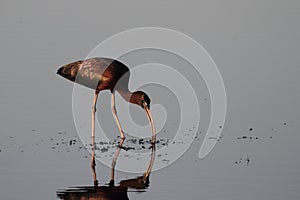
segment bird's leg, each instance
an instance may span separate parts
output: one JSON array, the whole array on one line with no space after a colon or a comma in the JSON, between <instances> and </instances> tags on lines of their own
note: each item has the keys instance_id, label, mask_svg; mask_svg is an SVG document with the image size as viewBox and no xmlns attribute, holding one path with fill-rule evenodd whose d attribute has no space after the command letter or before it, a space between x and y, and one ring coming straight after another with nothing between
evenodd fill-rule
<instances>
[{"instance_id":1,"label":"bird's leg","mask_svg":"<svg viewBox=\"0 0 300 200\"><path fill-rule=\"evenodd\" d=\"M92 154L92 158L91 167L93 176L94 186L98 186L98 182L96 173L95 164L96 166L95 161L95 152L94 154L95 149L93 147Z\"/></svg>"},{"instance_id":2,"label":"bird's leg","mask_svg":"<svg viewBox=\"0 0 300 200\"><path fill-rule=\"evenodd\" d=\"M96 106L98 95L99 94L95 94L92 107L92 151L91 166L93 174L94 182L95 187L98 183L96 175L95 166L96 166L95 159L95 118Z\"/></svg>"},{"instance_id":3,"label":"bird's leg","mask_svg":"<svg viewBox=\"0 0 300 200\"><path fill-rule=\"evenodd\" d=\"M92 142L94 141L95 133L95 117L96 107L98 96L98 94L95 94L92 106Z\"/></svg>"},{"instance_id":4,"label":"bird's leg","mask_svg":"<svg viewBox=\"0 0 300 200\"><path fill-rule=\"evenodd\" d=\"M119 156L121 148L125 139L123 139L119 142L119 146L118 144L117 149L114 157L112 162L111 169L111 176L109 185L112 186L114 186L114 180L115 168L118 156Z\"/></svg>"},{"instance_id":5,"label":"bird's leg","mask_svg":"<svg viewBox=\"0 0 300 200\"><path fill-rule=\"evenodd\" d=\"M112 94L111 105L112 103L111 107L112 105L112 111L114 118L115 121L119 130L120 134L122 139L125 139L125 137L123 132L118 118L116 109L115 104L115 91L113 91Z\"/></svg>"}]
</instances>

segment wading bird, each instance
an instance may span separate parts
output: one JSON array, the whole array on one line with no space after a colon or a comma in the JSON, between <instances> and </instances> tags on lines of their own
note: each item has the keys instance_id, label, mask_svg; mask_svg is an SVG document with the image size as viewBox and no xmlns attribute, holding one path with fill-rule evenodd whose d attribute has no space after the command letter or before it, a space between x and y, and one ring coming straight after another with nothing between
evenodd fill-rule
<instances>
[{"instance_id":1,"label":"wading bird","mask_svg":"<svg viewBox=\"0 0 300 200\"><path fill-rule=\"evenodd\" d=\"M92 106L92 141L94 144L95 132L95 119L96 105L98 97L99 92L103 90L110 90L112 94L111 103L112 112L119 131L122 138L125 138L124 134L122 129L116 112L115 101L115 90L127 101L134 104L141 106L146 112L148 118L151 125L152 131L152 143L156 142L155 141L155 129L152 117L150 111L150 99L147 94L141 91L130 92L128 88L128 84L130 75L130 71L126 65L116 60L109 58L89 58L89 59L77 61L61 66L56 73L71 81L85 86L95 90L95 94Z\"/></svg>"}]
</instances>

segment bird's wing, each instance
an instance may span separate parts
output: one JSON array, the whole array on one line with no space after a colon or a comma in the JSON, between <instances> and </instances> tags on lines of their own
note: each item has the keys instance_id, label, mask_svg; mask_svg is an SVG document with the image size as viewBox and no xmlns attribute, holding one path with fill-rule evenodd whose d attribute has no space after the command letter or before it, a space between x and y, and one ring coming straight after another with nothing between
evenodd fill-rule
<instances>
[{"instance_id":1,"label":"bird's wing","mask_svg":"<svg viewBox=\"0 0 300 200\"><path fill-rule=\"evenodd\" d=\"M79 68L78 71L75 82L93 89L96 89L98 85L109 79L108 77L104 76L104 71L110 64L111 63L103 59L97 58L91 58L93 59L89 59L82 61L78 61Z\"/></svg>"},{"instance_id":2,"label":"bird's wing","mask_svg":"<svg viewBox=\"0 0 300 200\"><path fill-rule=\"evenodd\" d=\"M91 80L96 79L102 82L108 79L108 77L105 77L104 74L105 69L113 62L105 59L97 58L92 58L82 61L81 60L79 71L80 76L84 77Z\"/></svg>"}]
</instances>

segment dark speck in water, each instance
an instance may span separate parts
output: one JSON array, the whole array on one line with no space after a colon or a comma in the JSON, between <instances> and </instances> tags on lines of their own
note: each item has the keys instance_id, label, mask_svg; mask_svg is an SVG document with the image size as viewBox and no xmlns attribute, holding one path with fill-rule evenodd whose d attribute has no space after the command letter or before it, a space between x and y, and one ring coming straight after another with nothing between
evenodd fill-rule
<instances>
[{"instance_id":1,"label":"dark speck in water","mask_svg":"<svg viewBox=\"0 0 300 200\"><path fill-rule=\"evenodd\" d=\"M74 145L75 145L76 141L77 140L70 140L69 144L71 145L69 146Z\"/></svg>"},{"instance_id":2,"label":"dark speck in water","mask_svg":"<svg viewBox=\"0 0 300 200\"><path fill-rule=\"evenodd\" d=\"M99 150L103 153L109 151L107 150L109 149L104 147Z\"/></svg>"},{"instance_id":3,"label":"dark speck in water","mask_svg":"<svg viewBox=\"0 0 300 200\"><path fill-rule=\"evenodd\" d=\"M284 121L283 125L287 125L286 121L285 123Z\"/></svg>"},{"instance_id":4,"label":"dark speck in water","mask_svg":"<svg viewBox=\"0 0 300 200\"><path fill-rule=\"evenodd\" d=\"M249 128L249 131L252 131L253 129L254 128Z\"/></svg>"},{"instance_id":5,"label":"dark speck in water","mask_svg":"<svg viewBox=\"0 0 300 200\"><path fill-rule=\"evenodd\" d=\"M108 144L108 143L101 141L98 143L101 145Z\"/></svg>"},{"instance_id":6,"label":"dark speck in water","mask_svg":"<svg viewBox=\"0 0 300 200\"><path fill-rule=\"evenodd\" d=\"M143 139L140 139L139 142L139 144L144 144Z\"/></svg>"}]
</instances>

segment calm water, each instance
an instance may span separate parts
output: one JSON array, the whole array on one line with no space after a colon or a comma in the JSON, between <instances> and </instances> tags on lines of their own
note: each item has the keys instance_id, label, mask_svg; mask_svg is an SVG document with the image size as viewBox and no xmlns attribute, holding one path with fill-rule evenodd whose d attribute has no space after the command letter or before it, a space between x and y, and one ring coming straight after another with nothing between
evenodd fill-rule
<instances>
[{"instance_id":1,"label":"calm water","mask_svg":"<svg viewBox=\"0 0 300 200\"><path fill-rule=\"evenodd\" d=\"M0 87L0 199L7 200L23 199L28 200L35 199L52 200L71 193L108 195L119 195L125 198L150 200L177 199L213 200L300 199L300 161L299 156L300 146L299 121L300 117L299 40L299 4L295 1L273 1L267 0L262 2L210 1L187 4L183 2L162 2L142 4L138 2L132 5L125 3L118 6L110 3L95 5L82 1L41 3L33 1L20 2L2 1L0 8L1 37L0 58L1 62ZM223 77L227 94L228 109L226 121L221 138L209 156L202 160L198 160L198 154L210 116L209 95L202 79L198 82L197 94L200 99L201 121L196 140L181 158L166 168L151 173L148 183L139 189L132 185L142 173L131 174L115 170L115 187L108 187L111 177L111 169L97 161L96 170L99 187L95 189L91 167L90 154L79 138L72 116L72 84L55 75L57 68L66 63L83 58L99 43L111 35L130 28L143 26L159 26L171 28L186 33L202 44L209 52L217 64ZM157 62L168 60L170 65L179 68L187 67L184 63L166 55L160 56L150 52L137 52L124 58L129 63ZM100 99L98 118L104 119L112 141L118 141L118 132L113 122L109 107L110 99L109 93L105 93ZM166 141L174 136L173 127L179 125L171 119L170 126L164 128L159 134L159 138ZM144 151L140 145L133 146L136 151ZM152 102L158 103L162 101L156 96ZM156 158L163 160L165 155L156 155ZM146 170L149 163L140 163ZM119 157L124 156L125 150L121 150ZM188 134L190 130L183 130L183 134ZM87 91L91 96L85 98L92 97L93 91ZM111 18L111 10L116 15ZM129 141L126 147L132 147ZM123 15L125 9L127 14Z\"/></svg>"},{"instance_id":2,"label":"calm water","mask_svg":"<svg viewBox=\"0 0 300 200\"><path fill-rule=\"evenodd\" d=\"M299 135L295 134L296 123L287 121L267 128L257 126L250 132L247 126L243 129L225 128L224 132L225 136L220 140L212 153L205 159L199 160L197 155L201 140L196 140L188 151L180 159L170 166L161 170L152 172L149 178L150 183L139 188L133 187L121 187L122 183L143 175L141 174L133 174L115 171L115 187L107 187L111 177L111 168L96 162L96 170L99 187L93 188L93 176L90 164L90 154L81 143L71 125L59 131L52 128L55 120L37 123L38 127L32 121L32 126L29 125L31 119L24 116L23 120L29 122L23 123L19 121L20 125L12 127L7 126L7 130L1 134L0 153L1 168L0 172L1 180L1 199L48 199L65 198L78 195L93 197L93 195L106 196L109 200L110 196L127 197L131 199L181 199L185 198L196 199L259 199L263 197L267 199L297 199L299 195L299 174L298 170L299 162L297 154ZM63 122L57 119L56 124L63 127L66 123L67 119ZM50 118L49 114L42 115L46 118ZM121 157L125 150L120 150ZM261 132L255 129L264 129Z\"/></svg>"}]
</instances>

